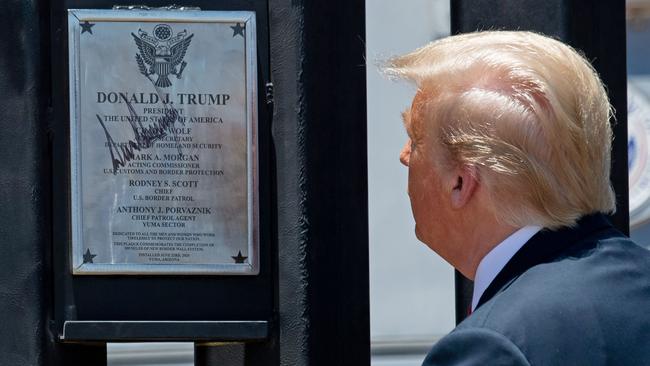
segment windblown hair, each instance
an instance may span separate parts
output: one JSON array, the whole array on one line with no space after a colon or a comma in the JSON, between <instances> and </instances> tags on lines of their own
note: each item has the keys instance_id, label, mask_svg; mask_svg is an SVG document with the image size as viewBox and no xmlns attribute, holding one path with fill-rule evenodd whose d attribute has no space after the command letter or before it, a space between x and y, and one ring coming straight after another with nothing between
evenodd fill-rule
<instances>
[{"instance_id":1,"label":"windblown hair","mask_svg":"<svg viewBox=\"0 0 650 366\"><path fill-rule=\"evenodd\" d=\"M573 225L583 215L599 212L608 213L615 211L615 196L609 180L612 132L609 122L612 112L604 86L590 63L572 48L556 40L530 32L490 31L452 36L431 43L408 54L392 59L385 70L388 74L413 81L425 96L424 101L411 110L429 130L433 127L434 145L444 146L443 158L446 163L475 166L478 172L478 178L489 193L497 218L513 226L538 225L551 229Z\"/></svg>"}]
</instances>

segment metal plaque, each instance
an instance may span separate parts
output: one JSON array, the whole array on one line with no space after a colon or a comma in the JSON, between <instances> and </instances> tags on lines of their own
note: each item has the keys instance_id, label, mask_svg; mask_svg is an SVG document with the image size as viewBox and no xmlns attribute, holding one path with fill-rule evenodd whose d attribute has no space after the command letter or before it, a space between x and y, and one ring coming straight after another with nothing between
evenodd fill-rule
<instances>
[{"instance_id":1,"label":"metal plaque","mask_svg":"<svg viewBox=\"0 0 650 366\"><path fill-rule=\"evenodd\" d=\"M257 274L259 270L256 136L257 114L256 35L254 12L243 11L235 12L184 10L75 10L68 12L69 33L72 262L73 274Z\"/></svg>"}]
</instances>

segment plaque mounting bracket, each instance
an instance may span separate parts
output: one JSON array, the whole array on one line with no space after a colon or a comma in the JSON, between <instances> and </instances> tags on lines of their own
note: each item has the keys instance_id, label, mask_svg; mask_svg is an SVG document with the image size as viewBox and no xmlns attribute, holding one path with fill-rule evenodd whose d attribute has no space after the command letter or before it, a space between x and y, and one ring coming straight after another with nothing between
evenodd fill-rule
<instances>
[{"instance_id":1,"label":"plaque mounting bracket","mask_svg":"<svg viewBox=\"0 0 650 366\"><path fill-rule=\"evenodd\" d=\"M115 10L149 10L156 11L161 10L186 11L190 11L201 10L201 8L199 7L177 6L179 5L172 4L167 6L159 7L152 7L145 5L114 5L112 9Z\"/></svg>"},{"instance_id":2,"label":"plaque mounting bracket","mask_svg":"<svg viewBox=\"0 0 650 366\"><path fill-rule=\"evenodd\" d=\"M99 342L170 341L260 341L268 338L269 328L269 321L65 321L62 334L58 337L61 342Z\"/></svg>"}]
</instances>

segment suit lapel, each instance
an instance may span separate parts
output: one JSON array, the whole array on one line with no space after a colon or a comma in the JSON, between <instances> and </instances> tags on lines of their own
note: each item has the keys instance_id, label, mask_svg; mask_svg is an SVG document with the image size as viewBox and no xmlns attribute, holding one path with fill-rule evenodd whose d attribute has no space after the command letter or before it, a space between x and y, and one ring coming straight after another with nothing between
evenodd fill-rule
<instances>
[{"instance_id":1,"label":"suit lapel","mask_svg":"<svg viewBox=\"0 0 650 366\"><path fill-rule=\"evenodd\" d=\"M583 217L578 222L576 227L572 228L567 227L555 231L543 230L534 235L512 258L504 267L495 278L482 295L478 303L477 308L489 300L508 284L514 280L527 270L539 264L550 262L559 257L563 252L574 244L591 235L599 231L613 228L603 214L596 214Z\"/></svg>"}]
</instances>

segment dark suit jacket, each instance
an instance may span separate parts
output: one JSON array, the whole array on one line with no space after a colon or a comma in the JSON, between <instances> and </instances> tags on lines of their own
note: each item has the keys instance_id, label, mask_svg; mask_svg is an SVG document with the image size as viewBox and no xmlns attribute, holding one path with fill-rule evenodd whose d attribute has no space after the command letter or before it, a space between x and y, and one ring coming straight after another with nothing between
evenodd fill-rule
<instances>
[{"instance_id":1,"label":"dark suit jacket","mask_svg":"<svg viewBox=\"0 0 650 366\"><path fill-rule=\"evenodd\" d=\"M535 235L515 255L498 275L482 296L474 313L434 346L424 361L425 365L650 365L650 251L637 245L611 226L603 214L581 218L577 227L552 231L544 230Z\"/></svg>"}]
</instances>

